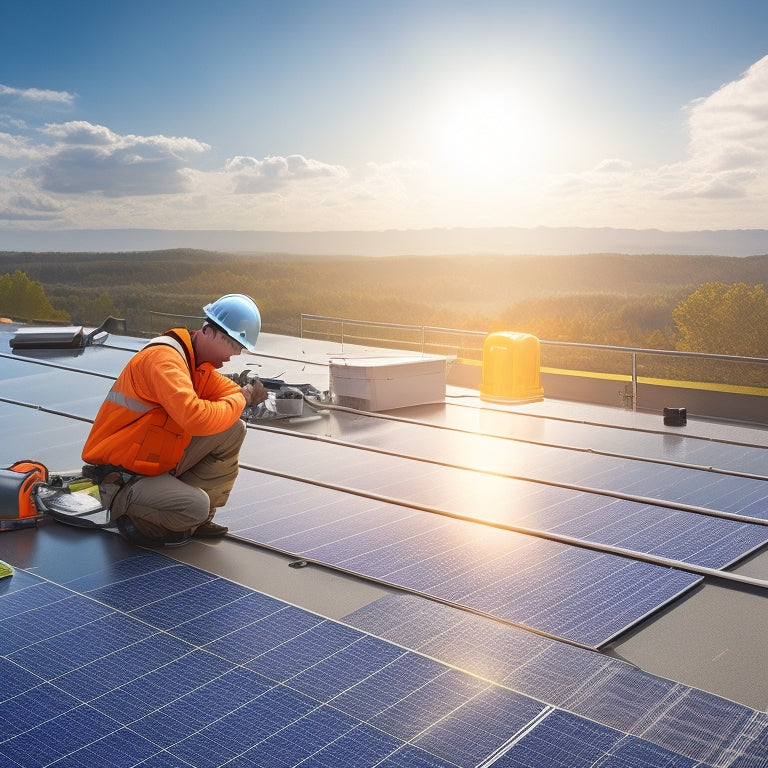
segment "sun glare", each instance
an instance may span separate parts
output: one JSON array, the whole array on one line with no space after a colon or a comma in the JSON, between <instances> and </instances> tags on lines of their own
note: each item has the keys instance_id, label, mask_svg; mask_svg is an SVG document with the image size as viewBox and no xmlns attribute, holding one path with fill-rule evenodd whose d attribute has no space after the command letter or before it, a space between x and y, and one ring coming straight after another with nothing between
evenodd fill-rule
<instances>
[{"instance_id":1,"label":"sun glare","mask_svg":"<svg viewBox=\"0 0 768 768\"><path fill-rule=\"evenodd\" d=\"M459 88L445 97L435 110L431 141L431 151L435 161L446 175L454 177L457 182L477 187L495 187L503 184L510 174L526 174L533 170L540 157L542 132L531 104L521 93L502 88L476 84Z\"/></svg>"}]
</instances>

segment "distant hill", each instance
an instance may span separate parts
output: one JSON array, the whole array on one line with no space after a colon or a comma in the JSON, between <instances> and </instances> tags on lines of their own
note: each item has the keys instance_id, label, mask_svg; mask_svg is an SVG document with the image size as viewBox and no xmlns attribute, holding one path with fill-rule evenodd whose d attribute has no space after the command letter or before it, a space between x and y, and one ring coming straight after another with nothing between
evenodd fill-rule
<instances>
[{"instance_id":1,"label":"distant hill","mask_svg":"<svg viewBox=\"0 0 768 768\"><path fill-rule=\"evenodd\" d=\"M169 313L188 318L200 316L201 307L217 296L238 290L257 299L268 332L300 335L303 315L481 331L495 328L523 330L544 339L648 348L673 348L676 341L673 309L700 285L707 282L740 283L768 288L768 255L742 257L676 254L468 255L367 257L225 252L178 248L162 250L106 251L0 251L0 277L21 271L27 279L41 283L53 308L69 313L73 323L98 324L108 315L125 318L127 327L138 334L159 332L168 325L158 313ZM0 314L14 314L0 302Z\"/></svg>"},{"instance_id":2,"label":"distant hill","mask_svg":"<svg viewBox=\"0 0 768 768\"><path fill-rule=\"evenodd\" d=\"M253 253L375 257L410 255L428 256L451 255L570 255L595 253L743 256L768 255L768 230L708 230L684 232L602 228L506 228L444 228L413 230L310 232L127 229L46 231L0 230L0 251L115 252L191 248L238 253Z\"/></svg>"}]
</instances>

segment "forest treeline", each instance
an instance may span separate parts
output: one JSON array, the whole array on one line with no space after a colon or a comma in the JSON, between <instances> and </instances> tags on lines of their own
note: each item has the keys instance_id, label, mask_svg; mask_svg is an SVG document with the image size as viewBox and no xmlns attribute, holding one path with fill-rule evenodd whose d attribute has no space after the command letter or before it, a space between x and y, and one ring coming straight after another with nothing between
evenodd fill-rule
<instances>
[{"instance_id":1,"label":"forest treeline","mask_svg":"<svg viewBox=\"0 0 768 768\"><path fill-rule=\"evenodd\" d=\"M298 335L302 313L387 323L433 326L478 331L509 330L530 333L546 340L768 357L768 341L763 339L768 317L768 256L737 258L721 257L600 254L582 256L344 257L307 257L276 254L242 255L184 249L162 251L113 253L32 253L0 252L0 314L21 319L96 325L109 315L124 318L129 333L145 334L162 330L152 312L199 317L203 305L225 293L242 292L253 296L262 311L264 331ZM39 300L38 285L47 303Z\"/></svg>"}]
</instances>

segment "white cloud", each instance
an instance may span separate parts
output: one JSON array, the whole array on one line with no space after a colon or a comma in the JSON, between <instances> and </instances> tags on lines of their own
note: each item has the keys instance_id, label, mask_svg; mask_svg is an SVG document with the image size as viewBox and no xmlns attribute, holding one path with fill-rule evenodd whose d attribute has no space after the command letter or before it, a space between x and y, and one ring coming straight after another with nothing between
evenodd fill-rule
<instances>
[{"instance_id":1,"label":"white cloud","mask_svg":"<svg viewBox=\"0 0 768 768\"><path fill-rule=\"evenodd\" d=\"M60 210L60 206L56 205L49 199L38 196L32 197L23 194L12 196L9 200L10 204L19 209L44 213L53 213Z\"/></svg>"},{"instance_id":2,"label":"white cloud","mask_svg":"<svg viewBox=\"0 0 768 768\"><path fill-rule=\"evenodd\" d=\"M238 156L227 161L223 172L230 175L236 193L258 194L277 190L292 182L309 180L326 179L336 182L348 179L348 173L344 167L324 163L296 154L285 157L269 156L261 160L252 157Z\"/></svg>"},{"instance_id":3,"label":"white cloud","mask_svg":"<svg viewBox=\"0 0 768 768\"><path fill-rule=\"evenodd\" d=\"M41 156L40 150L38 146L34 144L32 140L26 137L8 133L0 133L0 161L5 160L9 160L28 159Z\"/></svg>"},{"instance_id":4,"label":"white cloud","mask_svg":"<svg viewBox=\"0 0 768 768\"><path fill-rule=\"evenodd\" d=\"M43 133L55 141L49 155L40 163L27 169L25 176L37 180L43 190L54 193L73 194L98 192L111 197L180 193L190 188L187 167L189 156L205 152L209 146L194 139L158 136L144 137L132 135L118 135L105 127L82 121L47 125Z\"/></svg>"},{"instance_id":5,"label":"white cloud","mask_svg":"<svg viewBox=\"0 0 768 768\"><path fill-rule=\"evenodd\" d=\"M768 55L750 67L739 79L724 85L710 96L696 100L687 107L689 134L688 156L684 162L677 186L667 190L667 197L721 199L746 198L768 202L768 81Z\"/></svg>"},{"instance_id":6,"label":"white cloud","mask_svg":"<svg viewBox=\"0 0 768 768\"><path fill-rule=\"evenodd\" d=\"M120 143L120 137L104 126L91 124L85 121L72 121L62 124L47 124L41 132L64 144L73 144L91 146L98 146L115 145Z\"/></svg>"},{"instance_id":7,"label":"white cloud","mask_svg":"<svg viewBox=\"0 0 768 768\"><path fill-rule=\"evenodd\" d=\"M4 205L0 205L0 220L11 221L54 221L60 216L62 210L60 206L56 204L48 198L41 196L30 196L23 194L9 195Z\"/></svg>"},{"instance_id":8,"label":"white cloud","mask_svg":"<svg viewBox=\"0 0 768 768\"><path fill-rule=\"evenodd\" d=\"M695 101L689 108L690 143L691 165L698 173L711 175L711 186L726 185L736 190L734 172L739 173L738 188L745 195L754 181L761 181L765 184L765 173L768 169L768 55L750 67L739 80L726 84L710 97Z\"/></svg>"},{"instance_id":9,"label":"white cloud","mask_svg":"<svg viewBox=\"0 0 768 768\"><path fill-rule=\"evenodd\" d=\"M33 88L23 89L14 88L0 84L0 104L17 103L26 103L35 104L46 103L67 106L71 106L74 102L76 96L64 91L57 91Z\"/></svg>"},{"instance_id":10,"label":"white cloud","mask_svg":"<svg viewBox=\"0 0 768 768\"><path fill-rule=\"evenodd\" d=\"M768 228L768 60L767 56L754 64L738 79L725 84L709 96L697 99L684 108L689 136L686 156L675 163L655 168L634 169L630 163L619 158L605 159L589 171L561 175L553 179L543 206L550 201L560 201L559 214L570 215L571 223L586 226L660 227L675 230L710 228Z\"/></svg>"},{"instance_id":11,"label":"white cloud","mask_svg":"<svg viewBox=\"0 0 768 768\"><path fill-rule=\"evenodd\" d=\"M600 161L594 169L596 173L627 173L632 171L632 164L628 161L618 158L611 158Z\"/></svg>"}]
</instances>

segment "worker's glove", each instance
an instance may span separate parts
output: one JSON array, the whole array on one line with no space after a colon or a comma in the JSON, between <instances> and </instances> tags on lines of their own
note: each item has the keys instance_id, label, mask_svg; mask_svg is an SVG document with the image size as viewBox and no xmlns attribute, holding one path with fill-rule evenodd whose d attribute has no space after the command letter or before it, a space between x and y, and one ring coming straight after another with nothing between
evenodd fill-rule
<instances>
[{"instance_id":1,"label":"worker's glove","mask_svg":"<svg viewBox=\"0 0 768 768\"><path fill-rule=\"evenodd\" d=\"M246 400L247 405L255 406L265 401L268 397L268 393L266 389L259 380L255 380L250 383L242 387L241 391Z\"/></svg>"}]
</instances>

